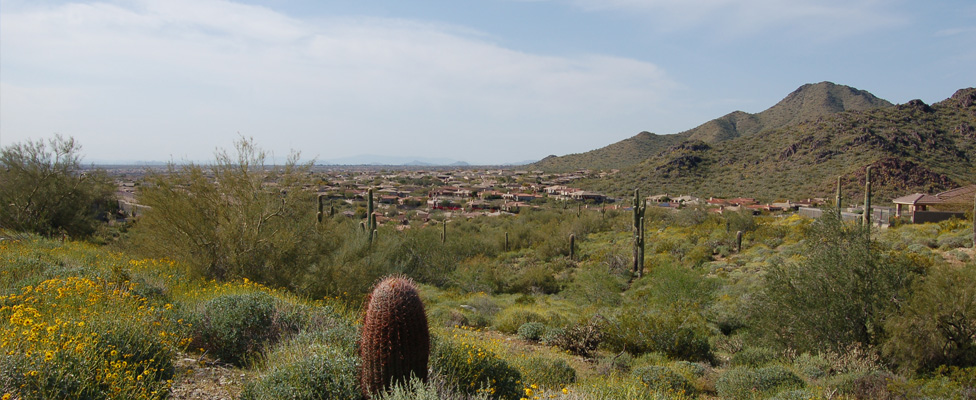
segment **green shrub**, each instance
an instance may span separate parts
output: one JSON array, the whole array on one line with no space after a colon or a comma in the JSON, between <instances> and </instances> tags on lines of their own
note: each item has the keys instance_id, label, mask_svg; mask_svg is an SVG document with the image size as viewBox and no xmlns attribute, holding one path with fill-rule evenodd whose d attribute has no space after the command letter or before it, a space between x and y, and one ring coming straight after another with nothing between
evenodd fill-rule
<instances>
[{"instance_id":1,"label":"green shrub","mask_svg":"<svg viewBox=\"0 0 976 400\"><path fill-rule=\"evenodd\" d=\"M756 397L763 398L775 394L781 390L804 387L804 381L786 368L779 366L770 366L757 369L742 367L733 368L721 375L716 383L716 389L719 396L725 399L751 399Z\"/></svg>"},{"instance_id":2,"label":"green shrub","mask_svg":"<svg viewBox=\"0 0 976 400\"><path fill-rule=\"evenodd\" d=\"M381 400L486 400L492 397L485 393L470 395L453 391L448 387L443 380L436 376L432 376L426 383L418 379L412 379L408 384L396 385L378 398Z\"/></svg>"},{"instance_id":3,"label":"green shrub","mask_svg":"<svg viewBox=\"0 0 976 400\"><path fill-rule=\"evenodd\" d=\"M817 394L806 389L796 389L794 390L786 390L778 393L769 399L772 400L807 400L819 398L821 397Z\"/></svg>"},{"instance_id":4,"label":"green shrub","mask_svg":"<svg viewBox=\"0 0 976 400\"><path fill-rule=\"evenodd\" d=\"M208 166L192 164L170 164L165 171L151 173L148 177L149 184L140 187L139 203L148 207L133 230L133 243L147 255L181 261L200 275L219 280L246 278L271 286L297 289L339 244L331 222L316 223L314 197L302 188L308 177L311 164L300 164L296 153L291 154L283 165L269 166L265 165L266 153L255 145L252 140L243 139L236 143L236 154L221 150L215 153L216 163ZM362 279L361 270L355 277ZM273 180L274 186L265 185Z\"/></svg>"},{"instance_id":5,"label":"green shrub","mask_svg":"<svg viewBox=\"0 0 976 400\"><path fill-rule=\"evenodd\" d=\"M976 341L972 338L976 330L976 269L971 266L960 268L948 266L939 266L931 270L924 280L915 285L913 293L899 313L888 319L885 326L891 334L884 346L884 354L906 371L931 371L942 365L963 367L976 365Z\"/></svg>"},{"instance_id":6,"label":"green shrub","mask_svg":"<svg viewBox=\"0 0 976 400\"><path fill-rule=\"evenodd\" d=\"M575 369L570 366L565 360L540 357L531 357L522 362L518 366L522 374L524 385L535 384L544 387L552 388L556 389L564 387L576 382L577 376Z\"/></svg>"},{"instance_id":7,"label":"green shrub","mask_svg":"<svg viewBox=\"0 0 976 400\"><path fill-rule=\"evenodd\" d=\"M735 366L761 367L774 361L780 358L780 354L774 350L764 347L748 347L732 355L730 365Z\"/></svg>"},{"instance_id":8,"label":"green shrub","mask_svg":"<svg viewBox=\"0 0 976 400\"><path fill-rule=\"evenodd\" d=\"M317 399L342 399L357 400L361 398L357 375L357 359L349 353L330 347L318 345L303 348L304 357L291 363L273 366L260 378L249 382L245 385L240 396L241 400L278 399L312 400Z\"/></svg>"},{"instance_id":9,"label":"green shrub","mask_svg":"<svg viewBox=\"0 0 976 400\"><path fill-rule=\"evenodd\" d=\"M107 221L119 207L114 195L115 185L103 170L83 170L79 155L80 147L73 139L57 135L46 143L42 140L11 144L0 150L0 205L0 227L49 236L64 234L72 236L85 237L93 235L102 221Z\"/></svg>"},{"instance_id":10,"label":"green shrub","mask_svg":"<svg viewBox=\"0 0 976 400\"><path fill-rule=\"evenodd\" d=\"M695 392L695 388L688 379L666 366L652 365L637 368L631 373L639 379L653 391L668 393L677 393L691 395Z\"/></svg>"},{"instance_id":11,"label":"green shrub","mask_svg":"<svg viewBox=\"0 0 976 400\"><path fill-rule=\"evenodd\" d=\"M679 372L683 372L691 376L696 378L700 378L704 376L707 371L707 367L699 363L680 360L672 363L672 368Z\"/></svg>"},{"instance_id":12,"label":"green shrub","mask_svg":"<svg viewBox=\"0 0 976 400\"><path fill-rule=\"evenodd\" d=\"M856 399L888 399L892 398L888 389L888 385L899 378L895 375L885 371L870 371L866 372L860 372L843 374L830 378L827 384L839 393L851 396Z\"/></svg>"},{"instance_id":13,"label":"green shrub","mask_svg":"<svg viewBox=\"0 0 976 400\"><path fill-rule=\"evenodd\" d=\"M915 261L896 252L889 251L881 244L870 239L862 227L841 222L835 213L826 213L812 225L804 248L806 256L798 263L774 263L765 273L761 290L754 298L750 313L755 333L783 345L800 351L841 350L852 344L878 345L884 336L883 321L896 305L904 302L909 284L918 271Z\"/></svg>"},{"instance_id":14,"label":"green shrub","mask_svg":"<svg viewBox=\"0 0 976 400\"><path fill-rule=\"evenodd\" d=\"M505 309L496 315L495 319L494 328L500 332L510 334L516 334L518 330L523 324L531 322L538 322L545 323L547 318L538 313L525 308L516 306Z\"/></svg>"},{"instance_id":15,"label":"green shrub","mask_svg":"<svg viewBox=\"0 0 976 400\"><path fill-rule=\"evenodd\" d=\"M948 250L969 247L972 245L971 234L967 235L965 234L956 234L948 233L939 236L936 242L938 247L942 250Z\"/></svg>"},{"instance_id":16,"label":"green shrub","mask_svg":"<svg viewBox=\"0 0 976 400\"><path fill-rule=\"evenodd\" d=\"M622 310L608 322L604 341L607 348L613 351L626 351L636 355L651 352L662 353L673 359L680 359L694 361L713 361L713 356L708 339L708 331L703 321L683 318L677 314L648 311L635 308Z\"/></svg>"},{"instance_id":17,"label":"green shrub","mask_svg":"<svg viewBox=\"0 0 976 400\"><path fill-rule=\"evenodd\" d=\"M495 355L491 350L482 348L475 344L443 338L434 341L430 362L430 366L433 371L443 377L449 385L464 393L473 394L485 393L496 399L519 399L521 392L521 375L519 371Z\"/></svg>"},{"instance_id":18,"label":"green shrub","mask_svg":"<svg viewBox=\"0 0 976 400\"><path fill-rule=\"evenodd\" d=\"M341 319L330 319L314 324L307 330L279 343L266 352L261 365L262 373L260 377L247 383L242 389L241 399L359 399L361 395L358 380L358 357L356 357L356 343L359 337L356 328Z\"/></svg>"},{"instance_id":19,"label":"green shrub","mask_svg":"<svg viewBox=\"0 0 976 400\"><path fill-rule=\"evenodd\" d=\"M557 327L547 327L544 332L540 338L540 340L543 344L550 345L556 345L556 342L561 336L565 334L565 329Z\"/></svg>"},{"instance_id":20,"label":"green shrub","mask_svg":"<svg viewBox=\"0 0 976 400\"><path fill-rule=\"evenodd\" d=\"M267 345L276 341L284 334L297 331L300 323L294 315L290 317L279 309L278 300L263 291L244 294L222 295L208 301L199 306L200 311L196 317L194 341L197 345L222 361L240 366L247 364L254 356L259 354Z\"/></svg>"},{"instance_id":21,"label":"green shrub","mask_svg":"<svg viewBox=\"0 0 976 400\"><path fill-rule=\"evenodd\" d=\"M519 327L517 334L520 339L527 340L536 341L540 339L545 332L546 328L545 324L538 322L527 322Z\"/></svg>"},{"instance_id":22,"label":"green shrub","mask_svg":"<svg viewBox=\"0 0 976 400\"><path fill-rule=\"evenodd\" d=\"M819 355L812 355L809 353L803 353L794 360L793 365L797 371L806 377L816 379L825 377L831 370L831 365L829 360Z\"/></svg>"}]
</instances>

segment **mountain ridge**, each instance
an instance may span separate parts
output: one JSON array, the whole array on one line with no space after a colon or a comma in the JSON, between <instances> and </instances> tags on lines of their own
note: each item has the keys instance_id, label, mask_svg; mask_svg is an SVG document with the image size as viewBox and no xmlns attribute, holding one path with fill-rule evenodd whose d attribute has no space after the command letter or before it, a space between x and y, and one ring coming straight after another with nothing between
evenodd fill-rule
<instances>
[{"instance_id":1,"label":"mountain ridge","mask_svg":"<svg viewBox=\"0 0 976 400\"><path fill-rule=\"evenodd\" d=\"M619 169L634 165L665 150L669 147L688 140L700 140L706 143L715 143L743 136L749 136L765 130L778 128L843 111L862 110L889 107L894 105L866 91L825 81L819 83L802 85L771 107L754 115L741 111L735 111L704 123L694 128L674 134L658 135L645 131L634 136L595 150L562 156L549 156L529 166L533 169L548 171L565 171L585 168L596 169Z\"/></svg>"},{"instance_id":2,"label":"mountain ridge","mask_svg":"<svg viewBox=\"0 0 976 400\"><path fill-rule=\"evenodd\" d=\"M863 196L864 168L871 165L875 172L872 177L875 194L880 202L912 192L932 193L976 182L976 88L965 88L957 91L949 98L931 105L917 100L891 107L837 113L798 123L709 144L701 140L686 140L637 164L623 169L611 179L580 183L583 187L615 193L621 188L640 188L650 193L676 193L710 197L743 196L771 200L785 196L793 198L814 197L830 197L835 189L837 177L841 177L844 192L853 197Z\"/></svg>"}]
</instances>

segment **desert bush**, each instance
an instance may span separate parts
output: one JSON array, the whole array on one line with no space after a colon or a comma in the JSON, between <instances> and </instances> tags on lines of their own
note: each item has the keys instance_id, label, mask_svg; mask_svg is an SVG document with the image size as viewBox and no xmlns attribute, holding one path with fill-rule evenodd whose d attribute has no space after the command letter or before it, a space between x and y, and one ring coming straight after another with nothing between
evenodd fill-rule
<instances>
[{"instance_id":1,"label":"desert bush","mask_svg":"<svg viewBox=\"0 0 976 400\"><path fill-rule=\"evenodd\" d=\"M714 292L717 285L715 280L703 276L701 272L684 266L667 263L654 265L643 279L636 282L627 294L632 300L642 303L648 303L652 307L677 313L688 313L700 315L714 302Z\"/></svg>"},{"instance_id":2,"label":"desert bush","mask_svg":"<svg viewBox=\"0 0 976 400\"><path fill-rule=\"evenodd\" d=\"M622 273L614 273L612 269L617 262L615 256L607 256L611 259L606 263L613 265L608 265L592 263L585 263L573 272L572 280L561 294L565 295L580 304L591 304L599 306L618 306L622 300L620 293L625 289L627 280L630 274L629 269Z\"/></svg>"},{"instance_id":3,"label":"desert bush","mask_svg":"<svg viewBox=\"0 0 976 400\"><path fill-rule=\"evenodd\" d=\"M726 399L744 399L763 398L773 395L782 390L800 388L805 386L804 381L787 369L781 366L771 366L757 369L738 367L730 369L720 376L716 383L716 389L720 397Z\"/></svg>"},{"instance_id":4,"label":"desert bush","mask_svg":"<svg viewBox=\"0 0 976 400\"><path fill-rule=\"evenodd\" d=\"M547 322L547 318L540 314L527 308L518 306L507 308L496 315L494 324L494 328L500 332L510 334L516 334L518 330L523 324L531 322L539 322L543 323Z\"/></svg>"},{"instance_id":5,"label":"desert bush","mask_svg":"<svg viewBox=\"0 0 976 400\"><path fill-rule=\"evenodd\" d=\"M437 338L434 343L431 355L431 369L445 379L449 385L464 393L473 394L485 393L496 399L516 399L520 397L521 389L520 383L521 377L519 371L495 355L492 351L472 342L443 338Z\"/></svg>"},{"instance_id":6,"label":"desert bush","mask_svg":"<svg viewBox=\"0 0 976 400\"><path fill-rule=\"evenodd\" d=\"M683 360L674 361L671 365L672 369L680 373L683 373L695 378L700 378L704 376L708 370L706 366L700 363L695 362L691 362Z\"/></svg>"},{"instance_id":7,"label":"desert bush","mask_svg":"<svg viewBox=\"0 0 976 400\"><path fill-rule=\"evenodd\" d=\"M521 325L517 331L517 335L520 339L527 340L536 341L540 339L545 332L546 328L545 324L538 322L528 322Z\"/></svg>"},{"instance_id":8,"label":"desert bush","mask_svg":"<svg viewBox=\"0 0 976 400\"><path fill-rule=\"evenodd\" d=\"M419 379L412 379L408 384L396 385L378 398L382 400L487 400L491 398L487 393L470 394L454 391L441 377L434 375L426 382Z\"/></svg>"},{"instance_id":9,"label":"desert bush","mask_svg":"<svg viewBox=\"0 0 976 400\"><path fill-rule=\"evenodd\" d=\"M362 397L358 382L358 361L353 352L355 345L355 331L351 326L338 325L328 330L317 332L304 332L276 346L266 357L264 363L268 366L259 378L248 382L243 387L240 398L244 400L271 399L344 399L357 400Z\"/></svg>"},{"instance_id":10,"label":"desert bush","mask_svg":"<svg viewBox=\"0 0 976 400\"><path fill-rule=\"evenodd\" d=\"M831 372L831 364L827 359L819 355L813 355L809 353L802 353L793 361L793 365L797 372L808 378L815 379L819 379L824 377Z\"/></svg>"},{"instance_id":11,"label":"desert bush","mask_svg":"<svg viewBox=\"0 0 976 400\"><path fill-rule=\"evenodd\" d=\"M495 262L482 255L477 255L461 262L453 273L452 284L469 293L484 292L490 294L500 292L507 287L505 271Z\"/></svg>"},{"instance_id":12,"label":"desert bush","mask_svg":"<svg viewBox=\"0 0 976 400\"><path fill-rule=\"evenodd\" d=\"M764 347L748 347L733 354L730 361L730 365L735 366L739 366L760 367L775 361L780 358L780 353L772 349Z\"/></svg>"},{"instance_id":13,"label":"desert bush","mask_svg":"<svg viewBox=\"0 0 976 400\"><path fill-rule=\"evenodd\" d=\"M910 371L931 371L942 365L964 367L976 366L976 269L971 266L959 268L948 266L940 266L932 269L924 279L917 284L906 304L900 312L886 321L886 327L890 335L884 344L884 354L903 369Z\"/></svg>"},{"instance_id":14,"label":"desert bush","mask_svg":"<svg viewBox=\"0 0 976 400\"><path fill-rule=\"evenodd\" d=\"M652 365L637 368L631 373L639 379L653 391L669 393L676 393L692 395L695 391L693 384L685 377L666 366Z\"/></svg>"},{"instance_id":15,"label":"desert bush","mask_svg":"<svg viewBox=\"0 0 976 400\"><path fill-rule=\"evenodd\" d=\"M856 399L872 400L876 399L880 400L891 399L895 398L888 388L890 384L899 379L896 375L886 371L874 370L871 371L841 374L829 379L828 385L841 394L847 395Z\"/></svg>"},{"instance_id":16,"label":"desert bush","mask_svg":"<svg viewBox=\"0 0 976 400\"><path fill-rule=\"evenodd\" d=\"M558 389L565 387L575 382L577 378L576 371L564 359L558 359L542 357L531 357L518 362L517 366L521 373L523 382L528 383L525 385L534 384L543 387Z\"/></svg>"},{"instance_id":17,"label":"desert bush","mask_svg":"<svg viewBox=\"0 0 976 400\"><path fill-rule=\"evenodd\" d=\"M565 334L565 329L558 327L546 327L546 328L541 337L540 336L540 340L543 344L550 345L556 345L557 341Z\"/></svg>"},{"instance_id":18,"label":"desert bush","mask_svg":"<svg viewBox=\"0 0 976 400\"><path fill-rule=\"evenodd\" d=\"M551 340L548 344L554 345L573 354L585 357L589 357L593 351L597 349L604 337L604 321L598 316L597 316L586 322L580 322L567 328L560 334Z\"/></svg>"},{"instance_id":19,"label":"desert bush","mask_svg":"<svg viewBox=\"0 0 976 400\"><path fill-rule=\"evenodd\" d=\"M0 227L51 236L63 233L75 237L88 237L95 233L101 221L107 221L118 208L118 203L114 197L115 185L102 170L84 170L81 164L80 147L73 139L58 135L46 142L42 140L11 144L0 150Z\"/></svg>"},{"instance_id":20,"label":"desert bush","mask_svg":"<svg viewBox=\"0 0 976 400\"><path fill-rule=\"evenodd\" d=\"M151 307L146 299L133 294L125 287L97 278L68 277L61 279L51 279L0 296L0 391L14 398L163 398L169 386L167 382L174 374L173 358L177 350L186 344L183 335L184 328L174 317L169 304L159 307Z\"/></svg>"},{"instance_id":21,"label":"desert bush","mask_svg":"<svg viewBox=\"0 0 976 400\"><path fill-rule=\"evenodd\" d=\"M608 320L604 342L606 347L614 352L625 351L637 355L642 353L657 352L664 354L671 358L694 361L713 361L713 356L709 342L707 328L702 320L693 318L685 318L674 313L666 313L630 307L622 309Z\"/></svg>"},{"instance_id":22,"label":"desert bush","mask_svg":"<svg viewBox=\"0 0 976 400\"><path fill-rule=\"evenodd\" d=\"M778 393L770 398L770 400L807 400L820 398L821 396L819 393L813 392L807 389L795 389L793 390L785 390Z\"/></svg>"},{"instance_id":23,"label":"desert bush","mask_svg":"<svg viewBox=\"0 0 976 400\"><path fill-rule=\"evenodd\" d=\"M331 234L331 221L316 224L314 198L301 187L311 164L298 164L298 154L292 154L284 166L265 166L266 154L250 140L242 140L236 144L236 155L218 150L214 165L204 166L193 164L169 165L166 171L151 174L140 192L139 203L149 207L133 230L134 242L140 250L150 255L175 259L184 263L205 277L219 279L246 278L271 286L297 289L300 280L309 278L306 274L338 246L338 236Z\"/></svg>"},{"instance_id":24,"label":"desert bush","mask_svg":"<svg viewBox=\"0 0 976 400\"><path fill-rule=\"evenodd\" d=\"M297 331L301 321L294 315L287 314L277 299L264 292L251 292L253 293L222 295L201 304L194 316L195 324L194 345L204 349L222 361L240 366L248 364L268 346L276 341L283 335Z\"/></svg>"},{"instance_id":25,"label":"desert bush","mask_svg":"<svg viewBox=\"0 0 976 400\"><path fill-rule=\"evenodd\" d=\"M757 335L801 351L815 351L827 348L838 350L855 343L877 345L884 336L883 321L896 304L904 301L908 286L917 272L911 260L895 252L888 251L880 244L871 240L861 227L844 223L833 213L826 213L811 227L805 246L806 258L797 263L774 263L763 277L763 286L752 304L750 315L755 328L751 332Z\"/></svg>"}]
</instances>

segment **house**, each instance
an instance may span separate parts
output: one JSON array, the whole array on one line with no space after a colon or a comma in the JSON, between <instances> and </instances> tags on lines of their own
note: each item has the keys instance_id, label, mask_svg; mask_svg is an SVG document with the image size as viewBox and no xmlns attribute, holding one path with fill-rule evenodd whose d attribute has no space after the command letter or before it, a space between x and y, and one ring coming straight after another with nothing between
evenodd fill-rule
<instances>
[{"instance_id":1,"label":"house","mask_svg":"<svg viewBox=\"0 0 976 400\"><path fill-rule=\"evenodd\" d=\"M588 201L601 202L605 201L606 197L602 194L594 192L582 191L578 191L570 194L570 198L574 200L581 201Z\"/></svg>"},{"instance_id":2,"label":"house","mask_svg":"<svg viewBox=\"0 0 976 400\"><path fill-rule=\"evenodd\" d=\"M905 208L913 223L936 222L955 217L961 217L965 215L965 211L971 207L976 197L976 184L954 189L933 195L917 193L900 197L893 200L895 204L895 217L901 217Z\"/></svg>"},{"instance_id":3,"label":"house","mask_svg":"<svg viewBox=\"0 0 976 400\"><path fill-rule=\"evenodd\" d=\"M517 202L529 202L542 197L535 194L523 193L507 193L503 195L503 198Z\"/></svg>"}]
</instances>

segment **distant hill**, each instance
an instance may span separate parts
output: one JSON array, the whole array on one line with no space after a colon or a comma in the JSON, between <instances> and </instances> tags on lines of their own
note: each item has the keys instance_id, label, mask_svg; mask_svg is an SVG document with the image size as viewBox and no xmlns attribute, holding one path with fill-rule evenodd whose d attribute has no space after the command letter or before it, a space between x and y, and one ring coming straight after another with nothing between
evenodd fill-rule
<instances>
[{"instance_id":1,"label":"distant hill","mask_svg":"<svg viewBox=\"0 0 976 400\"><path fill-rule=\"evenodd\" d=\"M693 136L633 166L624 169L611 179L581 183L584 187L623 195L638 186L648 193L689 194L708 197L744 196L770 200L780 197L798 198L812 196L830 197L840 176L848 199L862 198L865 166L874 166L873 186L879 202L915 192L936 192L976 182L976 88L958 90L952 97L930 106L919 100L896 106L869 110L834 113L803 122L792 122L776 129L766 129L745 135L738 129L739 136L718 140ZM759 118L773 118L771 113ZM776 106L790 101L789 97ZM781 122L787 117L776 117Z\"/></svg>"},{"instance_id":2,"label":"distant hill","mask_svg":"<svg viewBox=\"0 0 976 400\"><path fill-rule=\"evenodd\" d=\"M380 155L364 154L349 157L320 161L318 165L361 165L384 166L449 166L468 165L463 161L445 158L434 158L403 156L392 156Z\"/></svg>"},{"instance_id":3,"label":"distant hill","mask_svg":"<svg viewBox=\"0 0 976 400\"><path fill-rule=\"evenodd\" d=\"M673 145L690 140L697 140L707 143L715 143L743 136L749 136L766 130L779 128L839 112L857 110L867 110L893 106L890 102L876 97L868 92L829 82L803 85L771 108L756 114L736 111L687 131L672 135L658 135L646 132L596 150L559 157L552 155L528 167L548 171L564 171L587 168L594 169L616 169L631 166L660 153Z\"/></svg>"}]
</instances>

